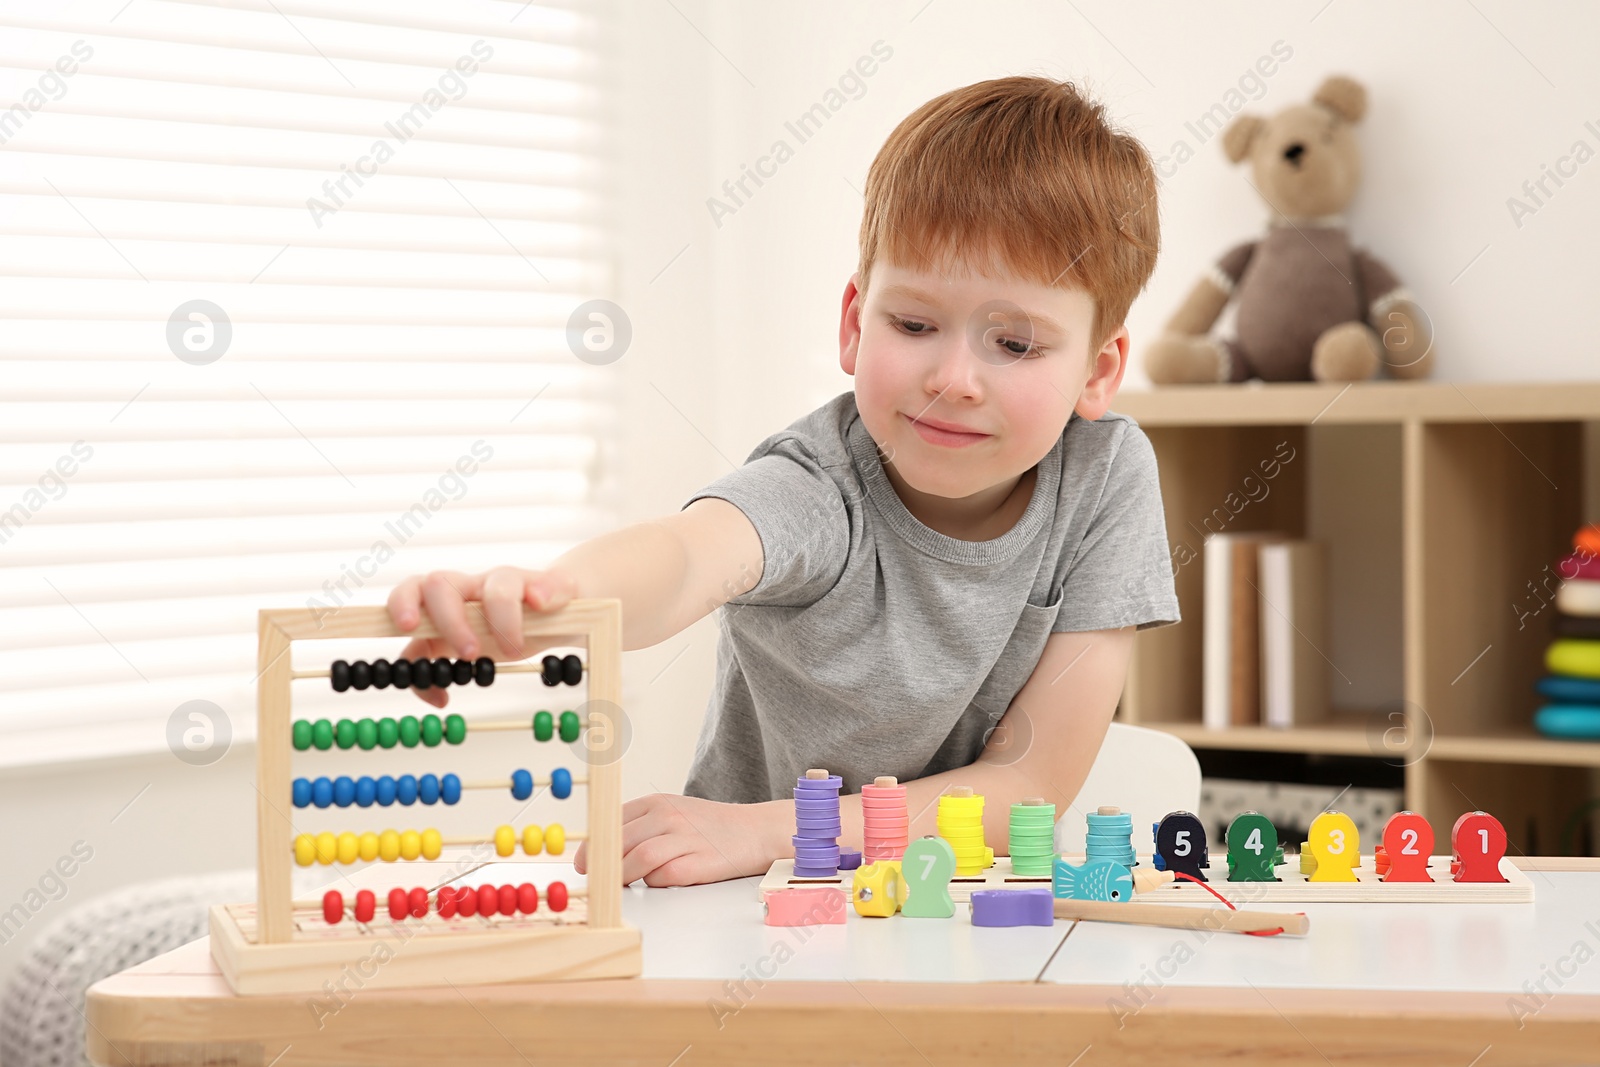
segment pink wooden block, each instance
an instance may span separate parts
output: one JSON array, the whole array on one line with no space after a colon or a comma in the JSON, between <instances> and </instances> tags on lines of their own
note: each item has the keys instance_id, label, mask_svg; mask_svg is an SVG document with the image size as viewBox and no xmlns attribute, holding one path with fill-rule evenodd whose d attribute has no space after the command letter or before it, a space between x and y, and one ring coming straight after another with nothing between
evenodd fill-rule
<instances>
[{"instance_id":1,"label":"pink wooden block","mask_svg":"<svg viewBox=\"0 0 1600 1067\"><path fill-rule=\"evenodd\" d=\"M771 926L800 926L845 923L848 906L847 893L839 887L824 886L820 887L800 887L767 891L764 895L766 909L765 924Z\"/></svg>"}]
</instances>

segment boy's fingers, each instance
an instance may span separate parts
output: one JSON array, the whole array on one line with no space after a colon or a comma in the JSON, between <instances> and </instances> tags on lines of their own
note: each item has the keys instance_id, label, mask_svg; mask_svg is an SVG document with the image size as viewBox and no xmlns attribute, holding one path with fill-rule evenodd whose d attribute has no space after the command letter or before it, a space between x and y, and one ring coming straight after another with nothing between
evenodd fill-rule
<instances>
[{"instance_id":1,"label":"boy's fingers","mask_svg":"<svg viewBox=\"0 0 1600 1067\"><path fill-rule=\"evenodd\" d=\"M624 802L622 809L622 817L625 823L632 821L659 807L658 794L649 794Z\"/></svg>"},{"instance_id":2,"label":"boy's fingers","mask_svg":"<svg viewBox=\"0 0 1600 1067\"><path fill-rule=\"evenodd\" d=\"M692 842L684 836L654 836L624 855L622 878L623 884L629 884L647 875L675 859L688 854L692 851Z\"/></svg>"},{"instance_id":3,"label":"boy's fingers","mask_svg":"<svg viewBox=\"0 0 1600 1067\"><path fill-rule=\"evenodd\" d=\"M454 572L441 571L429 574L421 586L422 597L430 617L449 647L465 658L475 658L477 654L477 639L465 620L464 599L477 599L480 591L478 578Z\"/></svg>"},{"instance_id":4,"label":"boy's fingers","mask_svg":"<svg viewBox=\"0 0 1600 1067\"><path fill-rule=\"evenodd\" d=\"M698 884L711 879L704 877L705 872L695 870L696 855L691 854L679 857L666 863L643 877L647 885L653 887L665 887Z\"/></svg>"},{"instance_id":5,"label":"boy's fingers","mask_svg":"<svg viewBox=\"0 0 1600 1067\"><path fill-rule=\"evenodd\" d=\"M586 841L580 841L573 858L573 863L576 874L586 874Z\"/></svg>"},{"instance_id":6,"label":"boy's fingers","mask_svg":"<svg viewBox=\"0 0 1600 1067\"><path fill-rule=\"evenodd\" d=\"M623 829L622 848L625 854L649 838L660 836L666 831L662 821L653 811L629 821L625 821Z\"/></svg>"},{"instance_id":7,"label":"boy's fingers","mask_svg":"<svg viewBox=\"0 0 1600 1067\"><path fill-rule=\"evenodd\" d=\"M543 611L555 611L569 603L575 591L569 576L559 571L549 571L532 575L527 582L526 598L529 605Z\"/></svg>"},{"instance_id":8,"label":"boy's fingers","mask_svg":"<svg viewBox=\"0 0 1600 1067\"><path fill-rule=\"evenodd\" d=\"M502 567L489 571L484 577L482 592L485 616L495 641L500 647L504 658L519 660L524 656L522 605L526 572L516 568Z\"/></svg>"},{"instance_id":9,"label":"boy's fingers","mask_svg":"<svg viewBox=\"0 0 1600 1067\"><path fill-rule=\"evenodd\" d=\"M387 600L387 604L391 618L397 626L406 631L413 629L420 621L419 603L421 578L417 576L407 576L391 592Z\"/></svg>"}]
</instances>

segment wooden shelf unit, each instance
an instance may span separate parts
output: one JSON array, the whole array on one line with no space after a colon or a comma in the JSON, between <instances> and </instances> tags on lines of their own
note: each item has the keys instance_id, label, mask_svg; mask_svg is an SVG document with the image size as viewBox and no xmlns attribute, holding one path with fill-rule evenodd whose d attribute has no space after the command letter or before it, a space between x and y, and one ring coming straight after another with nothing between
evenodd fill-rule
<instances>
[{"instance_id":1,"label":"wooden shelf unit","mask_svg":"<svg viewBox=\"0 0 1600 1067\"><path fill-rule=\"evenodd\" d=\"M1300 383L1165 388L1119 395L1113 409L1138 421L1157 453L1182 624L1141 633L1119 711L1120 720L1168 730L1197 748L1367 756L1404 768L1406 802L1445 835L1460 812L1480 807L1502 818L1516 855L1530 848L1555 854L1571 817L1595 793L1600 744L1544 739L1530 727L1553 610L1554 567L1580 524L1600 520L1600 383L1454 383L1385 381L1339 385ZM1330 655L1336 710L1326 723L1286 730L1251 726L1212 731L1201 726L1202 557L1204 538L1221 531L1278 530L1330 544ZM1260 464L1293 452L1268 480Z\"/></svg>"}]
</instances>

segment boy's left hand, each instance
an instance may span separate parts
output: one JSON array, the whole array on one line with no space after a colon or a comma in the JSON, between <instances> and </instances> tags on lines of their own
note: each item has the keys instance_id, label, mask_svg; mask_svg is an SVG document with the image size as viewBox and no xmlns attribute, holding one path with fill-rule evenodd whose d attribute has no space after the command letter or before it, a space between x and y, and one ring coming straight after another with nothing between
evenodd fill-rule
<instances>
[{"instance_id":1,"label":"boy's left hand","mask_svg":"<svg viewBox=\"0 0 1600 1067\"><path fill-rule=\"evenodd\" d=\"M623 805L623 884L643 878L647 885L655 887L697 884L766 873L773 861L781 856L788 837L775 840L793 818L783 819L782 802L739 804L717 802L695 797L657 793L630 800ZM581 842L573 860L577 873L587 873L587 841Z\"/></svg>"}]
</instances>

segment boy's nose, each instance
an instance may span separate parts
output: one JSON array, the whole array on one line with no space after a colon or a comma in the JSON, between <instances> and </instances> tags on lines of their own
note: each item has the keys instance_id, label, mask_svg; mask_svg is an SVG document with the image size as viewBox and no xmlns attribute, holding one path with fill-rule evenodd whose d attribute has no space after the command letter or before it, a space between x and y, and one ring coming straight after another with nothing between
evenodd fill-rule
<instances>
[{"instance_id":1,"label":"boy's nose","mask_svg":"<svg viewBox=\"0 0 1600 1067\"><path fill-rule=\"evenodd\" d=\"M932 380L933 392L947 397L958 396L977 396L981 394L980 378L983 361L964 338L952 338L941 350L937 364L932 369Z\"/></svg>"}]
</instances>

